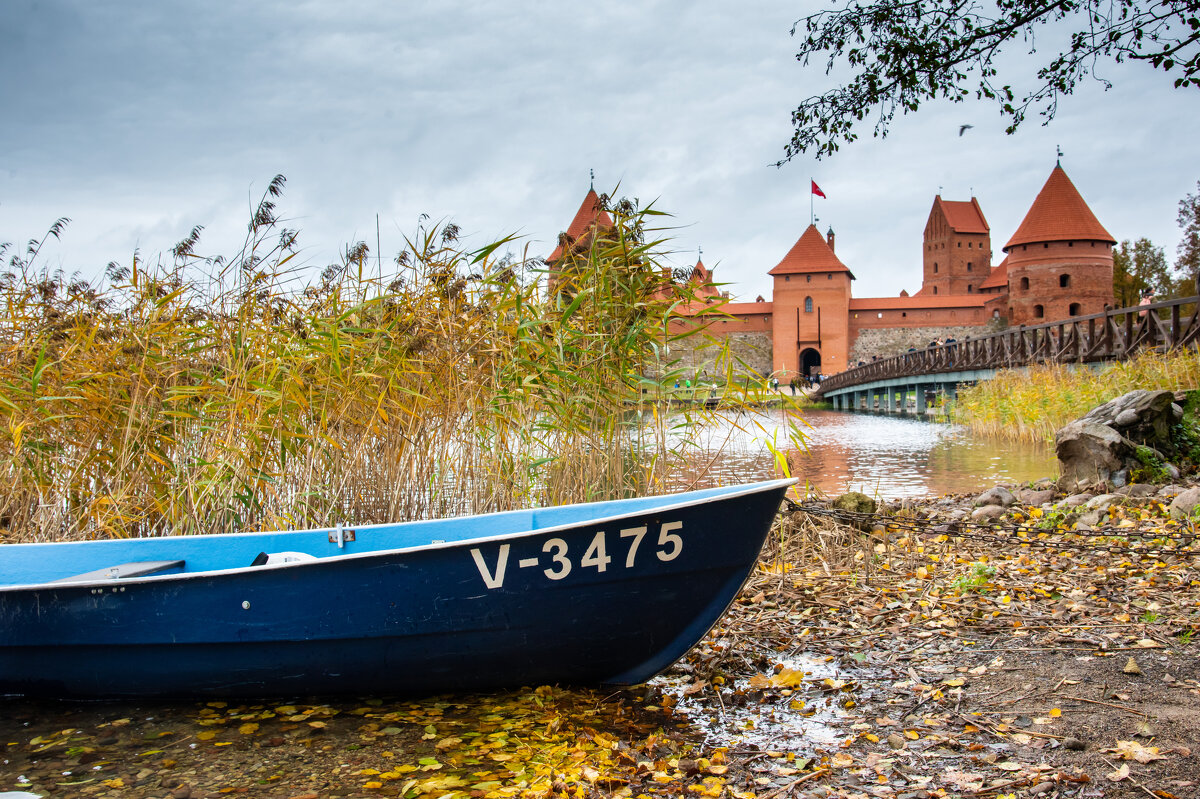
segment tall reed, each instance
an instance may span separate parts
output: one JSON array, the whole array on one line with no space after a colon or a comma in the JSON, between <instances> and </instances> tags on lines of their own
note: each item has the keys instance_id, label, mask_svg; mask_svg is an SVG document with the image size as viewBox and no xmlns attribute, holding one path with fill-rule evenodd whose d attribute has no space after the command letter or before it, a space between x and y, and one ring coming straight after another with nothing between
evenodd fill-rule
<instances>
[{"instance_id":1,"label":"tall reed","mask_svg":"<svg viewBox=\"0 0 1200 799\"><path fill-rule=\"evenodd\" d=\"M9 258L10 271L0 284L0 480L0 541L154 535L397 520L616 496L665 487L671 470L687 455L689 441L663 413L639 413L636 405L649 363L662 351L671 307L691 300L687 286L676 285L658 264L655 211L620 202L610 209L615 228L563 262L564 288L547 297L537 260L498 256L513 243L507 238L471 252L459 246L455 225L420 226L384 275L361 243L347 248L341 260L307 283L293 270L298 235L281 224L274 207L284 183L275 179L255 209L243 248L231 258L199 256L200 227L174 248L167 263L110 264L105 282L76 281L38 267L39 241Z\"/></svg>"},{"instance_id":2,"label":"tall reed","mask_svg":"<svg viewBox=\"0 0 1200 799\"><path fill-rule=\"evenodd\" d=\"M1094 407L1135 389L1172 390L1193 389L1200 385L1200 359L1194 351L1183 350L1169 353L1146 352L1128 361L1107 364L1098 369L1060 365L1042 365L1023 370L1000 371L991 379L961 390L952 409L952 418L977 433L998 438L1052 442L1056 430Z\"/></svg>"}]
</instances>

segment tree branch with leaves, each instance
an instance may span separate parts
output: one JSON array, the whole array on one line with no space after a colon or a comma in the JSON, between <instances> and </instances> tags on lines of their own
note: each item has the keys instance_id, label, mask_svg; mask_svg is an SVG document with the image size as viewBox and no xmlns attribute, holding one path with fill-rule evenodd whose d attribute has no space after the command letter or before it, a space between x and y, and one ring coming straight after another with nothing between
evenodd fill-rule
<instances>
[{"instance_id":1,"label":"tree branch with leaves","mask_svg":"<svg viewBox=\"0 0 1200 799\"><path fill-rule=\"evenodd\" d=\"M847 83L804 100L792 113L794 134L779 165L804 152L825 157L858 138L858 130L869 117L874 119L873 136L885 138L896 113L916 112L922 104L939 99L954 102L975 99L994 101L1008 122L1006 132L1013 133L1033 109L1048 123L1057 113L1059 100L1089 75L1111 88L1111 83L1095 73L1100 61L1143 61L1174 76L1175 88L1200 87L1200 0L967 0L850 0L842 6L808 15L793 25L792 36L803 36L796 58L806 66L816 59L824 59L826 75L848 66L852 74ZM997 61L1008 46L1023 46L1036 53L1038 34L1067 26L1072 28L1067 46L1034 71L1031 87L1022 93L1001 77Z\"/></svg>"}]
</instances>

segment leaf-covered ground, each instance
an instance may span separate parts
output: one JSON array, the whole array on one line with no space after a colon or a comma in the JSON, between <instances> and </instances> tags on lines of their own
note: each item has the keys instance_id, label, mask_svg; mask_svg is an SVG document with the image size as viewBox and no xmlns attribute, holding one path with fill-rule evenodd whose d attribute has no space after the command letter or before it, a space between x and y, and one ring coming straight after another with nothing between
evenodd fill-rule
<instances>
[{"instance_id":1,"label":"leaf-covered ground","mask_svg":"<svg viewBox=\"0 0 1200 799\"><path fill-rule=\"evenodd\" d=\"M54 704L9 700L0 703L0 788L56 797L446 797L564 796L899 797L1200 797L1200 791L1200 563L1191 522L1170 520L1165 496L1119 500L1080 526L1073 512L1050 503L1013 506L994 529L963 524L964 498L892 506L882 522L857 528L802 511L783 516L775 546L720 626L681 663L650 685L617 692L541 687L503 694L446 696L417 700L379 699L201 704Z\"/></svg>"}]
</instances>

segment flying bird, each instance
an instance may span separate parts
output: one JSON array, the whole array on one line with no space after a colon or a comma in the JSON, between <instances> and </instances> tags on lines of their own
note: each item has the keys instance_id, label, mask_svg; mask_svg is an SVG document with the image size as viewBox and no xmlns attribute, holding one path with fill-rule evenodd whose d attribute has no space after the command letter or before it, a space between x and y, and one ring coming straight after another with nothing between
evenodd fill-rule
<instances>
[{"instance_id":1,"label":"flying bird","mask_svg":"<svg viewBox=\"0 0 1200 799\"><path fill-rule=\"evenodd\" d=\"M964 134L966 130L974 128L972 124L964 124L959 127L959 135L960 137Z\"/></svg>"}]
</instances>

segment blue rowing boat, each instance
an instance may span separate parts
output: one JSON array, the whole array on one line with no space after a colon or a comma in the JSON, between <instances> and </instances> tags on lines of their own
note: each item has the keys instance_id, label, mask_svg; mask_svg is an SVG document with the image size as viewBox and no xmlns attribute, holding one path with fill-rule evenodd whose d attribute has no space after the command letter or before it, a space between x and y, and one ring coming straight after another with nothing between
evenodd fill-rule
<instances>
[{"instance_id":1,"label":"blue rowing boat","mask_svg":"<svg viewBox=\"0 0 1200 799\"><path fill-rule=\"evenodd\" d=\"M58 697L169 697L438 692L494 689L536 684L634 684L650 679L688 651L724 613L754 567L769 526L792 479L741 486L431 521L292 531L0 545L0 694Z\"/></svg>"}]
</instances>

